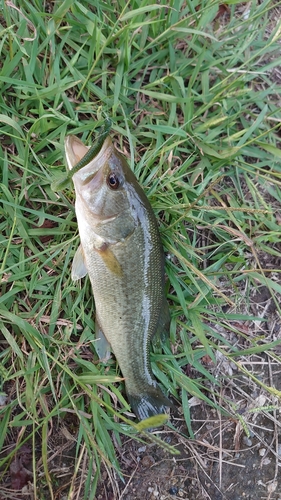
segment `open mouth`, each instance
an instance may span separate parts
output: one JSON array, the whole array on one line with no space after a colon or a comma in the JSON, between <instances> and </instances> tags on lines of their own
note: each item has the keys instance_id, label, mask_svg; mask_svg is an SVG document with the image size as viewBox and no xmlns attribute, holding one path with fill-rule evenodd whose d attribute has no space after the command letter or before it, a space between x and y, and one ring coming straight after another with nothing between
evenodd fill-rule
<instances>
[{"instance_id":1,"label":"open mouth","mask_svg":"<svg viewBox=\"0 0 281 500\"><path fill-rule=\"evenodd\" d=\"M71 135L66 137L65 142L65 148L67 163L69 170L73 170L72 169L87 153L89 149L90 148L86 147L76 136Z\"/></svg>"}]
</instances>

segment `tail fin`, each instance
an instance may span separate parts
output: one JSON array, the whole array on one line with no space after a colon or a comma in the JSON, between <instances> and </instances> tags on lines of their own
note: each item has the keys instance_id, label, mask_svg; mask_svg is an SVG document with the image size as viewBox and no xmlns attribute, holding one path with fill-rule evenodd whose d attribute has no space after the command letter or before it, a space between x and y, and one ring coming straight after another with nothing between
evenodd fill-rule
<instances>
[{"instance_id":1,"label":"tail fin","mask_svg":"<svg viewBox=\"0 0 281 500\"><path fill-rule=\"evenodd\" d=\"M151 391L149 393L136 395L128 394L128 398L132 409L136 415L139 420L143 420L152 416L160 414L167 413L167 407L171 407L173 406L169 399L164 396L159 387L151 387Z\"/></svg>"}]
</instances>

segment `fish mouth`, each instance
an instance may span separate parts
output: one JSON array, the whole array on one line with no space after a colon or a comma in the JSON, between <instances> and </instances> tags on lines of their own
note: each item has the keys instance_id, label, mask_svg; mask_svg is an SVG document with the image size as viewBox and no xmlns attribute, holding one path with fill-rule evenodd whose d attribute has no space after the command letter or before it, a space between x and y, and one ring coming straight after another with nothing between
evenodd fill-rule
<instances>
[{"instance_id":1,"label":"fish mouth","mask_svg":"<svg viewBox=\"0 0 281 500\"><path fill-rule=\"evenodd\" d=\"M65 138L65 149L67 164L68 169L71 170L85 155L88 151L89 148L83 144L81 140L77 137L72 135L70 135Z\"/></svg>"},{"instance_id":2,"label":"fish mouth","mask_svg":"<svg viewBox=\"0 0 281 500\"><path fill-rule=\"evenodd\" d=\"M90 148L86 146L79 138L73 135L70 135L65 137L65 149L66 159L68 170L72 170L77 164L87 153ZM76 176L81 172L82 172L81 180L86 180L89 175L93 175L99 170L102 165L111 155L113 146L110 138L108 136L104 142L100 149L95 157L90 160L83 168L73 175Z\"/></svg>"}]
</instances>

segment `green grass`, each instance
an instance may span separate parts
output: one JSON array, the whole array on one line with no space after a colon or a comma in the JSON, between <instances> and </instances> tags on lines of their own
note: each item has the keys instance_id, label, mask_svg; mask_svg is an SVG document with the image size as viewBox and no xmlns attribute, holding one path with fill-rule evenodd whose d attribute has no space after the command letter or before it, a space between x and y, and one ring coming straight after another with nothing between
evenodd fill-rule
<instances>
[{"instance_id":1,"label":"green grass","mask_svg":"<svg viewBox=\"0 0 281 500\"><path fill-rule=\"evenodd\" d=\"M189 395L196 396L227 414L235 414L234 407L219 397L220 381L203 361L207 355L214 364L218 351L235 364L240 357L265 352L281 363L274 349L279 340L269 342L261 321L260 335L247 338L237 325L254 319L249 308L249 290L263 286L270 288L279 315L280 268L270 269L279 279L272 279L260 258L262 252L273 262L280 254L280 206L281 198L280 137L280 85L274 83L274 69L280 66L280 23L271 27L272 1L248 2L248 16L238 1L226 1L230 11L227 18L216 18L219 3L212 0L161 2L79 2L66 0L61 3L20 0L16 8L4 1L1 21L0 114L0 227L0 258L1 286L0 309L0 390L9 396L4 407L0 409L0 480L4 485L14 453L25 441L34 445L33 469L36 498L55 497L54 478L49 472L47 436L55 422L66 426L70 415L76 443L76 467L69 494L74 490L81 460L86 456L89 464L82 498L94 499L102 463L122 474L113 442L121 444L122 435L144 440L157 438L142 433L130 419L122 381L114 359L104 365L99 363L93 346L94 304L88 278L79 284L71 282L71 263L79 241L74 210L74 192L71 184L62 194L51 191L51 182L65 173L63 138L71 132L91 145L107 113L113 120L112 134L146 192L158 218L166 255L167 291L171 313L170 345L154 346L151 353L153 370L163 386L182 406L189 434L193 435L188 404ZM220 333L217 325L235 333L246 347L242 350ZM265 385L244 366L242 372L258 386ZM185 366L190 364L199 375L195 380L186 375ZM42 456L41 475L37 477L37 452ZM267 385L265 391L280 398L281 393ZM12 441L17 448L8 448Z\"/></svg>"}]
</instances>

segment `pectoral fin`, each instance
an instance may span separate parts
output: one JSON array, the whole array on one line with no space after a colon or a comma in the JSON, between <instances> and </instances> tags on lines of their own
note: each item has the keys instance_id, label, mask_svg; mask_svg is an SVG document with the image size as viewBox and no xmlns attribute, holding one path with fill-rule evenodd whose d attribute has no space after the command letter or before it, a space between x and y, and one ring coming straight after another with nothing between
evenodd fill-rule
<instances>
[{"instance_id":1,"label":"pectoral fin","mask_svg":"<svg viewBox=\"0 0 281 500\"><path fill-rule=\"evenodd\" d=\"M104 244L101 248L96 249L96 250L102 258L107 268L113 273L120 277L123 275L123 271L121 266L118 260L108 245Z\"/></svg>"},{"instance_id":2,"label":"pectoral fin","mask_svg":"<svg viewBox=\"0 0 281 500\"><path fill-rule=\"evenodd\" d=\"M76 281L86 276L88 272L85 264L83 250L81 245L80 244L75 254L72 265L72 271L71 276L73 281Z\"/></svg>"}]
</instances>

